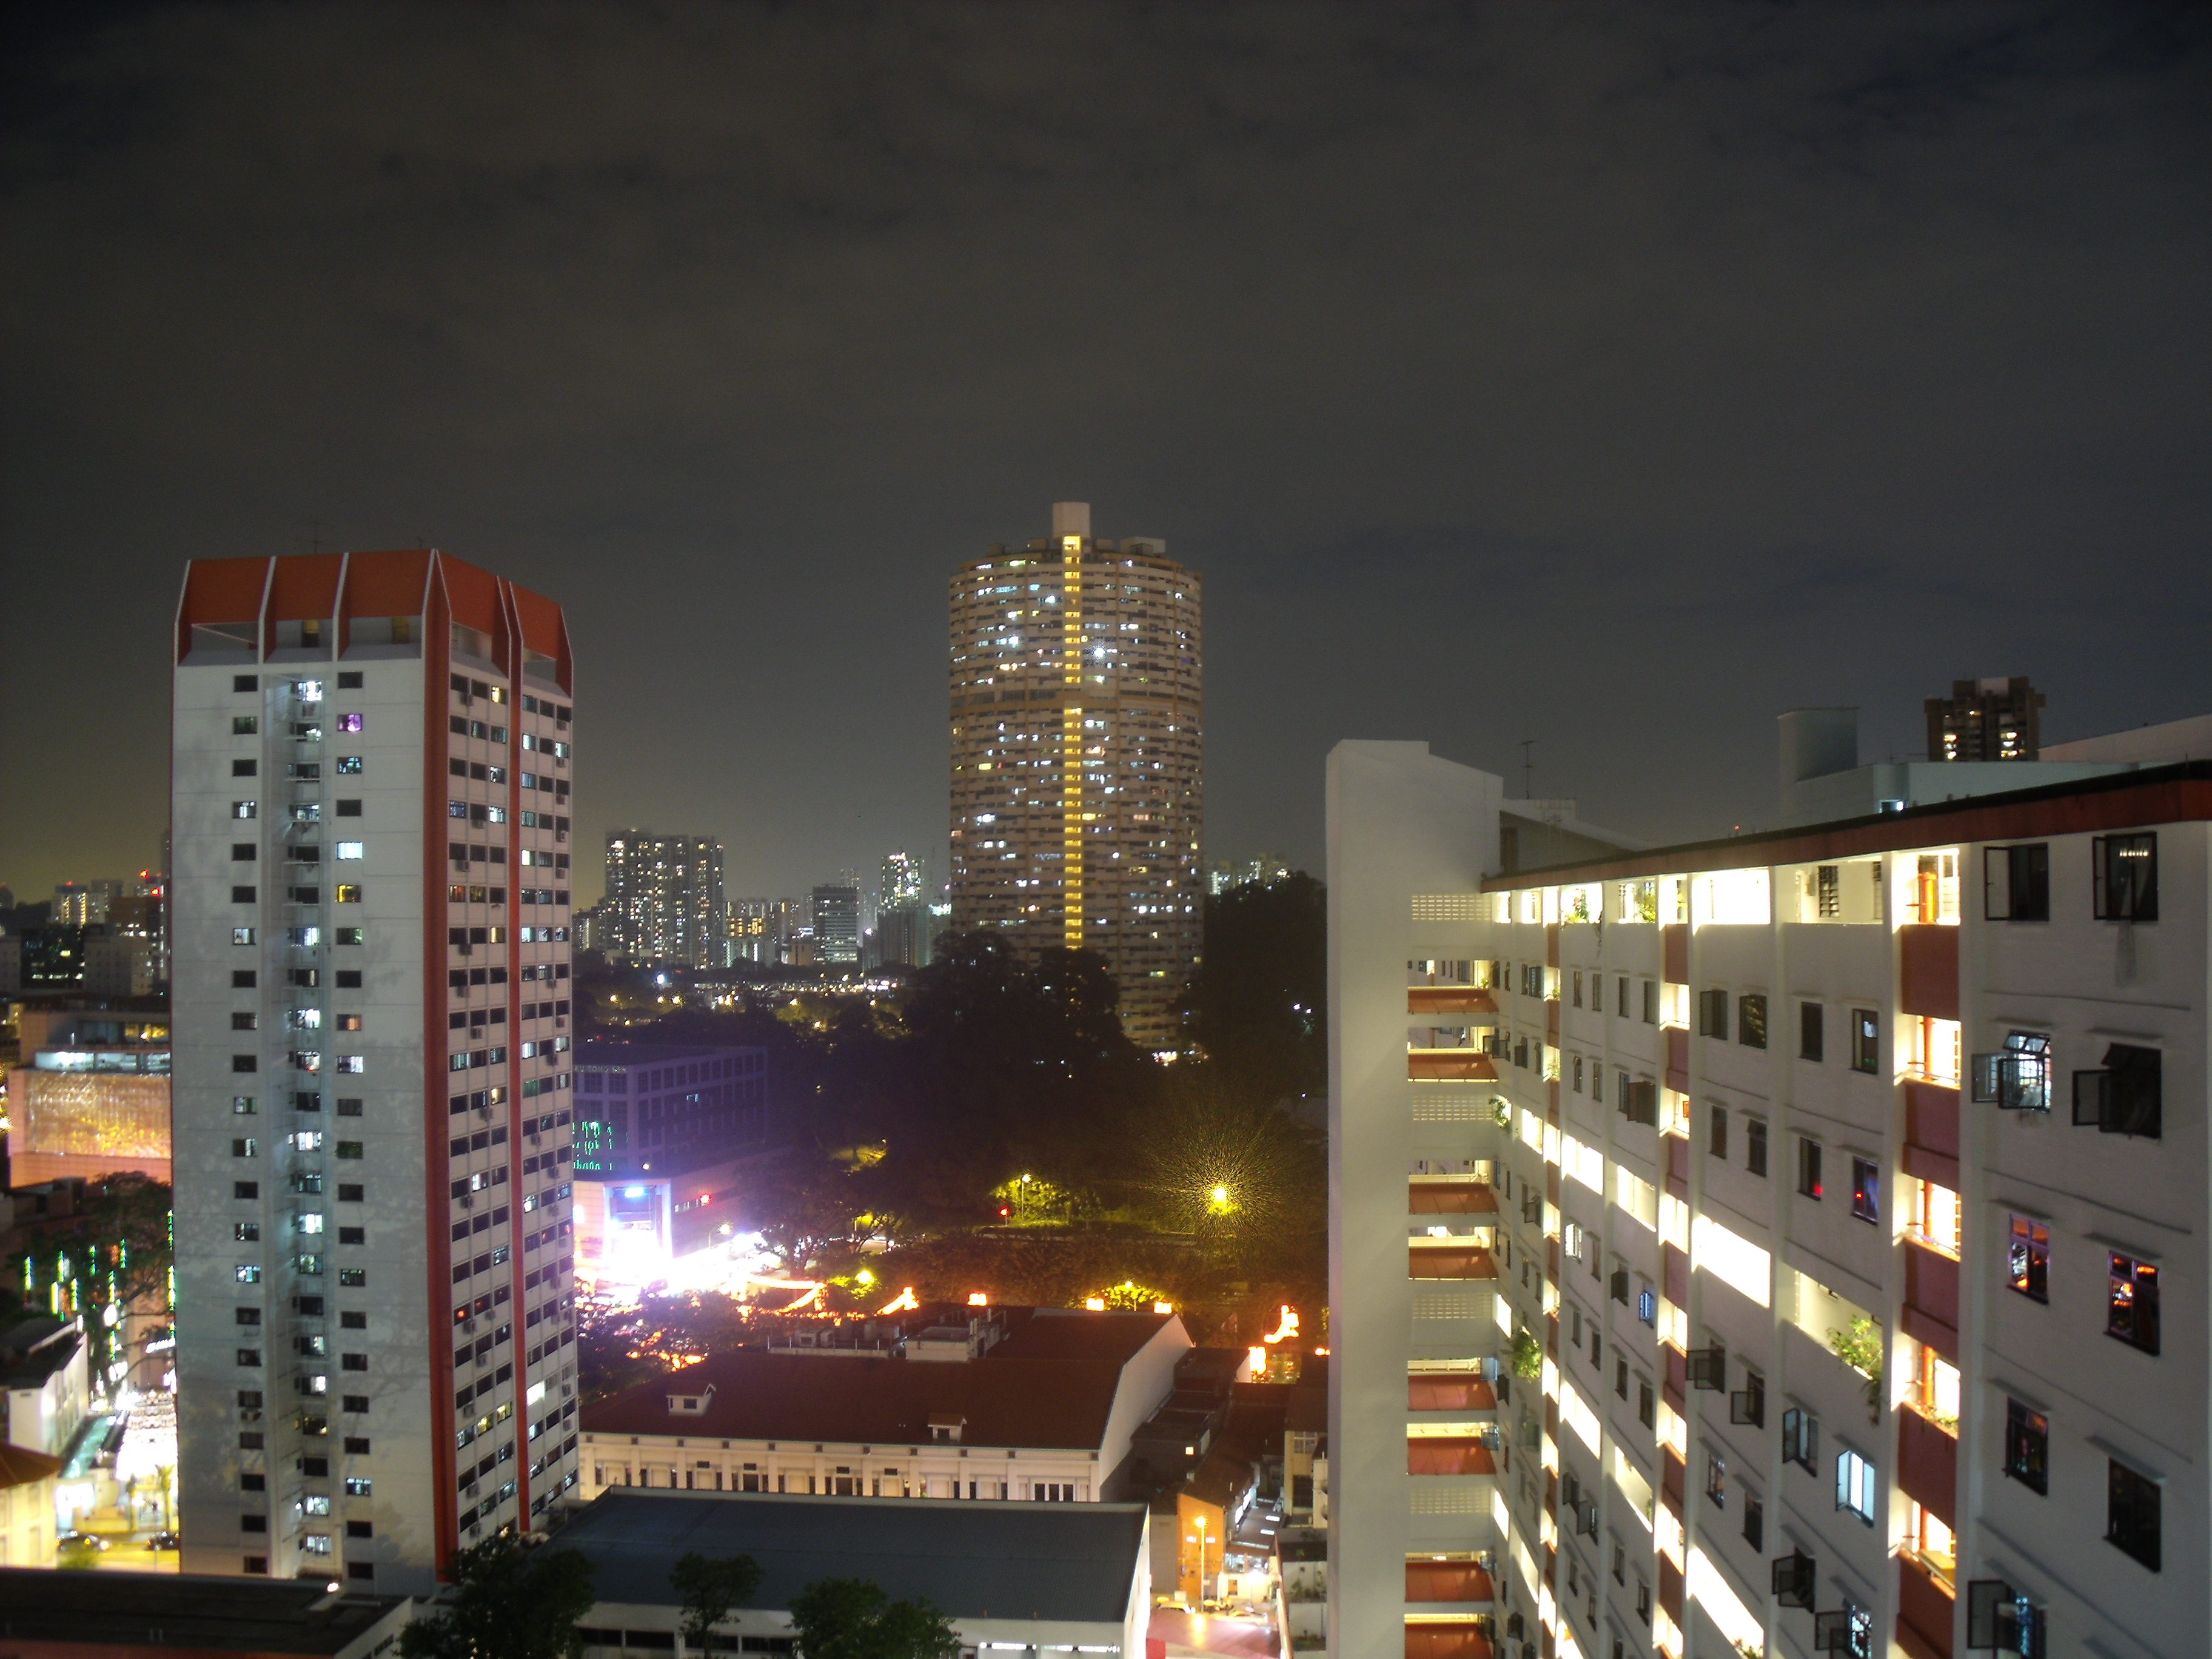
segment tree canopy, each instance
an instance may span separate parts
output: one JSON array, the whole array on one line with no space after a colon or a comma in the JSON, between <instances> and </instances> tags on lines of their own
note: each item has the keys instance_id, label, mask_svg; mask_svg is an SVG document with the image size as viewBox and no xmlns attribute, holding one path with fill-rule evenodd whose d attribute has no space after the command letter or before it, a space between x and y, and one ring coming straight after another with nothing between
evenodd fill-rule
<instances>
[{"instance_id":1,"label":"tree canopy","mask_svg":"<svg viewBox=\"0 0 2212 1659\"><path fill-rule=\"evenodd\" d=\"M403 1659L574 1659L583 1641L577 1623L594 1604L592 1564L574 1550L527 1547L514 1536L501 1535L456 1551L451 1563L456 1589L452 1600L405 1626L399 1643Z\"/></svg>"},{"instance_id":2,"label":"tree canopy","mask_svg":"<svg viewBox=\"0 0 2212 1659\"><path fill-rule=\"evenodd\" d=\"M893 1601L871 1581L852 1578L819 1581L793 1598L790 1612L803 1659L958 1659L962 1645L948 1618L926 1600Z\"/></svg>"}]
</instances>

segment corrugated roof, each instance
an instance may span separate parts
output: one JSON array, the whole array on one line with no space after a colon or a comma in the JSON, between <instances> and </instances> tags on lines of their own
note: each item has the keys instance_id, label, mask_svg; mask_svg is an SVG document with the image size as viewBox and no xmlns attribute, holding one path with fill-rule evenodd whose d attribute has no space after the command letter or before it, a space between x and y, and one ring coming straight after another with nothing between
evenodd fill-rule
<instances>
[{"instance_id":1,"label":"corrugated roof","mask_svg":"<svg viewBox=\"0 0 2212 1659\"><path fill-rule=\"evenodd\" d=\"M681 1372L638 1386L583 1412L582 1428L597 1435L678 1436L696 1443L720 1439L769 1440L781 1443L927 1443L931 1417L951 1413L965 1419L962 1445L1096 1450L1101 1446L1121 1375L1121 1360L1016 1359L939 1362L740 1351L711 1357ZM669 1395L703 1395L714 1390L703 1413L675 1415L665 1407Z\"/></svg>"},{"instance_id":2,"label":"corrugated roof","mask_svg":"<svg viewBox=\"0 0 2212 1659\"><path fill-rule=\"evenodd\" d=\"M1121 1623L1127 1613L1147 1513L1136 1504L863 1499L617 1490L605 1493L557 1535L555 1547L576 1549L595 1565L595 1589L602 1602L672 1606L681 1603L667 1577L675 1559L696 1550L712 1558L748 1554L762 1567L762 1582L749 1607L787 1610L794 1594L826 1577L861 1577L896 1600L925 1598L954 1618L1028 1619ZM864 1362L797 1362L820 1370L843 1370Z\"/></svg>"},{"instance_id":3,"label":"corrugated roof","mask_svg":"<svg viewBox=\"0 0 2212 1659\"><path fill-rule=\"evenodd\" d=\"M45 1642L97 1652L144 1645L267 1653L330 1654L354 1642L404 1601L398 1596L330 1595L319 1577L309 1582L130 1571L71 1572L48 1569L0 1568L0 1620L15 1643Z\"/></svg>"}]
</instances>

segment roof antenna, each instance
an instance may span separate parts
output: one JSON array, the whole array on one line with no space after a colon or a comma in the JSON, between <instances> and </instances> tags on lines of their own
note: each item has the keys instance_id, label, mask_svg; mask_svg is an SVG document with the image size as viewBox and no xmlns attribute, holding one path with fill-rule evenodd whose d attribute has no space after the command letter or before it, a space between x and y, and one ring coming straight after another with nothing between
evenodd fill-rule
<instances>
[{"instance_id":1,"label":"roof antenna","mask_svg":"<svg viewBox=\"0 0 2212 1659\"><path fill-rule=\"evenodd\" d=\"M311 520L311 549L315 554L319 554L319 520Z\"/></svg>"},{"instance_id":2,"label":"roof antenna","mask_svg":"<svg viewBox=\"0 0 2212 1659\"><path fill-rule=\"evenodd\" d=\"M1520 744L1524 752L1524 799L1533 799L1533 761L1532 751L1535 739L1522 739Z\"/></svg>"}]
</instances>

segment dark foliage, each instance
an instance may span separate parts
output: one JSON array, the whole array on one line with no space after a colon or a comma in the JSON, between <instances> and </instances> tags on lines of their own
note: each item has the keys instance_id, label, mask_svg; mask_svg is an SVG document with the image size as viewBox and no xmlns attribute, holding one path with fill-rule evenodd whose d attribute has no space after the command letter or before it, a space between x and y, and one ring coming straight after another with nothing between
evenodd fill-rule
<instances>
[{"instance_id":1,"label":"dark foliage","mask_svg":"<svg viewBox=\"0 0 2212 1659\"><path fill-rule=\"evenodd\" d=\"M498 1536L455 1552L451 1563L458 1595L451 1604L405 1626L400 1636L402 1659L574 1659L582 1646L577 1623L594 1605L592 1565L577 1552L550 1547L531 1548L512 1536Z\"/></svg>"},{"instance_id":2,"label":"dark foliage","mask_svg":"<svg viewBox=\"0 0 2212 1659\"><path fill-rule=\"evenodd\" d=\"M1249 1103L1272 1105L1325 1090L1326 894L1322 884L1301 872L1272 882L1246 884L1205 901L1205 954L1182 1001L1187 1031L1202 1049L1224 1091Z\"/></svg>"},{"instance_id":3,"label":"dark foliage","mask_svg":"<svg viewBox=\"0 0 2212 1659\"><path fill-rule=\"evenodd\" d=\"M790 1609L800 1652L808 1659L958 1659L960 1642L948 1619L926 1601L892 1601L874 1583L856 1578L819 1581L793 1598Z\"/></svg>"}]
</instances>

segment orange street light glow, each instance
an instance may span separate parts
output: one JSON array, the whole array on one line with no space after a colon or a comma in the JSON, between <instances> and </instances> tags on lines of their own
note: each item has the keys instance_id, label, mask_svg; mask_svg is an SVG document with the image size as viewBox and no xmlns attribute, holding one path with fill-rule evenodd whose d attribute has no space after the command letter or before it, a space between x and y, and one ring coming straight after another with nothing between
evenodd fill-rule
<instances>
[{"instance_id":1,"label":"orange street light glow","mask_svg":"<svg viewBox=\"0 0 2212 1659\"><path fill-rule=\"evenodd\" d=\"M1163 1300L1153 1303L1153 1311L1159 1315L1171 1314L1174 1310L1171 1302Z\"/></svg>"},{"instance_id":2,"label":"orange street light glow","mask_svg":"<svg viewBox=\"0 0 2212 1659\"><path fill-rule=\"evenodd\" d=\"M1260 1346L1254 1346L1249 1349L1247 1364L1253 1372L1264 1373L1267 1366L1267 1358L1265 1348Z\"/></svg>"},{"instance_id":3,"label":"orange street light glow","mask_svg":"<svg viewBox=\"0 0 2212 1659\"><path fill-rule=\"evenodd\" d=\"M1299 1333L1299 1318L1295 1310L1287 1304L1281 1305L1279 1322L1276 1329L1262 1340L1267 1344L1276 1344L1296 1337Z\"/></svg>"},{"instance_id":4,"label":"orange street light glow","mask_svg":"<svg viewBox=\"0 0 2212 1659\"><path fill-rule=\"evenodd\" d=\"M1103 1297L1091 1297L1085 1299L1085 1310L1098 1311L1105 1311L1106 1304Z\"/></svg>"},{"instance_id":5,"label":"orange street light glow","mask_svg":"<svg viewBox=\"0 0 2212 1659\"><path fill-rule=\"evenodd\" d=\"M988 1305L988 1293L980 1291L969 1292L967 1300L967 1304L972 1307L984 1307Z\"/></svg>"},{"instance_id":6,"label":"orange street light glow","mask_svg":"<svg viewBox=\"0 0 2212 1659\"><path fill-rule=\"evenodd\" d=\"M898 1296L878 1310L878 1316L918 1309L918 1300L915 1287L909 1285L903 1288Z\"/></svg>"}]
</instances>

